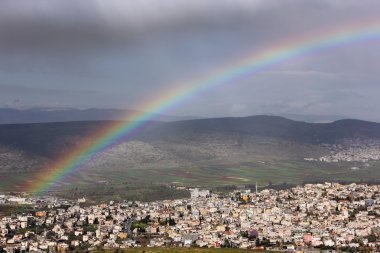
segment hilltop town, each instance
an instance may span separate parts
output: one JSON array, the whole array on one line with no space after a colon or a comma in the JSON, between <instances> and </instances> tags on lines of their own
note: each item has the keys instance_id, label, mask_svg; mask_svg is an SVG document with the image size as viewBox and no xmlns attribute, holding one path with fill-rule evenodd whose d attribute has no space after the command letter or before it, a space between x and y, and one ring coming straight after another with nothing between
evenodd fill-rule
<instances>
[{"instance_id":1,"label":"hilltop town","mask_svg":"<svg viewBox=\"0 0 380 253\"><path fill-rule=\"evenodd\" d=\"M304 160L309 161L317 161L330 163L345 162L361 162L366 163L370 161L376 161L380 160L380 141L376 140L350 139L345 139L336 144L321 144L321 146L329 150L330 154L317 158L304 158Z\"/></svg>"},{"instance_id":2,"label":"hilltop town","mask_svg":"<svg viewBox=\"0 0 380 253\"><path fill-rule=\"evenodd\" d=\"M249 249L262 249L300 252L317 249L344 250L380 250L380 185L324 183L325 184L308 184L285 190L266 189L261 191L246 189L238 190L225 194L217 194L204 189L190 189L192 198L151 202L152 203L135 202L105 203L97 205L86 205L86 199L82 198L75 201L62 200L51 197L29 198L6 195L0 195L0 205L19 204L30 205L36 211L26 211L3 217L0 222L0 247L9 252L16 250L39 252L51 251L88 250L100 248L164 247L227 247Z\"/></svg>"}]
</instances>

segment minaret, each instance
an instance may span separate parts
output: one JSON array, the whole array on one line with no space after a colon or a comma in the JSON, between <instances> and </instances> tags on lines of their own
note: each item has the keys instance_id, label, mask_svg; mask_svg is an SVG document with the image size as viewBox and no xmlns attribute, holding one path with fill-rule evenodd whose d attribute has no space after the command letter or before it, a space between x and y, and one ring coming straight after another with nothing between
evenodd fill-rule
<instances>
[{"instance_id":1,"label":"minaret","mask_svg":"<svg viewBox=\"0 0 380 253\"><path fill-rule=\"evenodd\" d=\"M255 185L256 195L258 194L258 187L257 180Z\"/></svg>"}]
</instances>

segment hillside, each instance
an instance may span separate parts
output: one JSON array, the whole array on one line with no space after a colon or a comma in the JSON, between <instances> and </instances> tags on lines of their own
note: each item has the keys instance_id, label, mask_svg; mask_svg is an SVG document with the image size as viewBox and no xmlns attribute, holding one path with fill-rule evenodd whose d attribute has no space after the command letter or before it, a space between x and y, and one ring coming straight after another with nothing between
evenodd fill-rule
<instances>
[{"instance_id":1,"label":"hillside","mask_svg":"<svg viewBox=\"0 0 380 253\"><path fill-rule=\"evenodd\" d=\"M315 163L306 163L303 158L308 157L318 157L328 154L328 150L319 144L326 143L332 144L344 139L380 139L380 124L356 120L341 120L331 123L316 124L289 120L281 117L271 116L253 116L240 118L224 118L189 120L163 123L159 122L137 135L109 149L88 165L86 170L80 178L84 182L110 180L145 180L151 182L182 182L192 184L246 183L258 179L265 181L276 181L307 180L314 179L314 170L318 171L317 179L329 178L332 170L339 174L337 179L352 178L343 173L348 165L336 164L334 168L330 165ZM78 122L27 124L14 124L0 125L0 173L3 178L13 178L13 172L26 172L32 175L44 166L48 166L55 159L68 152L74 146L112 122L108 121L83 121ZM221 175L214 177L216 171ZM371 169L377 168L374 164Z\"/></svg>"},{"instance_id":2,"label":"hillside","mask_svg":"<svg viewBox=\"0 0 380 253\"><path fill-rule=\"evenodd\" d=\"M248 137L261 138L269 138L284 141L290 141L305 144L332 143L345 138L357 138L380 139L380 124L371 122L356 120L341 120L330 123L308 123L289 120L281 117L271 116L250 116L252 117L230 118L219 118L192 120L179 121L164 123L157 123L139 134L138 136L134 136L132 140L155 141L161 141L185 144L188 142L195 142L203 140L205 135L210 136L217 135L219 141L228 141L228 137L233 136L238 139L244 139ZM30 153L36 153L44 156L53 157L57 154L65 152L65 148L72 143L75 143L86 136L90 136L98 130L113 122L107 121L78 121L76 122L44 123L36 124L10 124L0 125L0 145L15 148Z\"/></svg>"},{"instance_id":3,"label":"hillside","mask_svg":"<svg viewBox=\"0 0 380 253\"><path fill-rule=\"evenodd\" d=\"M243 136L252 136L266 138L271 138L312 144L325 143L334 143L340 139L349 138L363 138L376 139L380 138L380 124L371 122L356 120L341 120L330 123L308 123L290 120L282 117L272 116L250 116L252 117L206 119L183 121L174 122L167 124L162 124L150 129L148 135L152 137L156 136L175 139L181 139L187 136L193 137L200 133L222 133L220 134L234 133Z\"/></svg>"}]
</instances>

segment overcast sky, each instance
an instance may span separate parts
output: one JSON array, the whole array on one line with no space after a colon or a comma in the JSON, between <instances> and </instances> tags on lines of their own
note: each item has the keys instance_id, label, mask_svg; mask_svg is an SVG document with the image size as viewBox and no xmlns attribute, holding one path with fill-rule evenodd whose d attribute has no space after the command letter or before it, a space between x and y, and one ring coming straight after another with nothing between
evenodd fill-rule
<instances>
[{"instance_id":1,"label":"overcast sky","mask_svg":"<svg viewBox=\"0 0 380 253\"><path fill-rule=\"evenodd\" d=\"M141 101L154 96L169 85L210 73L219 67L242 57L298 35L326 29L333 26L344 26L348 23L379 16L380 10L380 1L322 0L277 0L82 0L0 0L0 107L24 107L133 108ZM265 113L330 114L379 121L378 109L380 105L380 40L341 47L325 53L312 55L271 67L257 74L210 91L183 103L175 113L179 115L218 116L239 116Z\"/></svg>"}]
</instances>

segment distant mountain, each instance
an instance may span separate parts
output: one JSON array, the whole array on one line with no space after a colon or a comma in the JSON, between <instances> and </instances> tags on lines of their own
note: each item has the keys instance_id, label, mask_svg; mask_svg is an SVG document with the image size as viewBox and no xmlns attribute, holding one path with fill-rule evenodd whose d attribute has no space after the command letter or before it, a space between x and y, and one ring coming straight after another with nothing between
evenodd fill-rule
<instances>
[{"instance_id":1,"label":"distant mountain","mask_svg":"<svg viewBox=\"0 0 380 253\"><path fill-rule=\"evenodd\" d=\"M276 116L252 116L237 118L218 118L189 120L170 122L158 122L127 140L122 141L99 156L87 166L93 173L97 172L100 178L107 178L116 171L124 176L133 176L130 172L139 173L137 177L161 181L170 180L174 181L182 179L187 175L189 180L205 180L220 173L230 173L231 180L244 174L249 178L254 178L258 175L268 180L275 175L279 175L277 180L281 180L288 175L290 179L296 175L298 180L310 180L311 173L309 169L310 163L305 164L304 157L318 157L329 154L329 150L318 144L327 143L335 143L343 139L380 139L380 124L358 120L341 120L330 123L307 123ZM72 147L94 135L101 129L112 123L112 121L80 121L76 122L41 123L35 124L8 124L0 125L0 177L8 173L31 172L37 171L43 166L49 165L55 159L71 151ZM315 173L319 173L316 178L331 177L332 168L321 170L317 165L313 165ZM200 174L196 178L184 173L192 173L193 170ZM345 170L337 175L341 178L347 178ZM292 174L280 174L284 171L290 170ZM143 174L147 169L150 174ZM372 175L365 173L365 178ZM244 171L237 170L244 167Z\"/></svg>"},{"instance_id":2,"label":"distant mountain","mask_svg":"<svg viewBox=\"0 0 380 253\"><path fill-rule=\"evenodd\" d=\"M59 109L55 108L36 108L20 110L22 109L0 108L0 124L13 124L36 123L59 122L82 121L116 120L122 120L131 114L137 112L132 110L110 109L99 109L95 108L87 109L63 108ZM157 115L157 119L161 121L171 121L191 119L199 118L200 117L185 116L183 117L179 116L161 115Z\"/></svg>"},{"instance_id":3,"label":"distant mountain","mask_svg":"<svg viewBox=\"0 0 380 253\"><path fill-rule=\"evenodd\" d=\"M242 136L252 136L264 138L272 138L311 144L328 143L334 143L339 140L347 138L380 139L380 123L369 122L360 120L348 119L335 121L331 123L309 123L291 120L278 116L269 116L263 115L261 116L217 118L193 120L173 122L165 124L160 124L147 130L145 134L146 136L162 138L169 138L179 139L185 136L193 138L202 133L220 133L229 134L233 133Z\"/></svg>"},{"instance_id":4,"label":"distant mountain","mask_svg":"<svg viewBox=\"0 0 380 253\"><path fill-rule=\"evenodd\" d=\"M288 119L299 121L301 121L311 123L330 123L335 121L349 118L350 117L339 115L328 115L302 114L295 114L286 113L282 114L275 114L275 115L287 118ZM269 115L274 115L272 114L266 114Z\"/></svg>"},{"instance_id":5,"label":"distant mountain","mask_svg":"<svg viewBox=\"0 0 380 253\"><path fill-rule=\"evenodd\" d=\"M380 124L376 123L358 120L341 120L330 123L308 123L290 120L279 116L253 116L249 117L242 117L216 118L167 122L158 122L137 135L128 139L149 142L166 142L184 144L195 142L207 142L204 136L217 136L217 140L221 142L226 141L231 136L241 143L250 138L267 138L275 140L288 141L303 144L314 145L322 143L334 143L339 140L356 138L369 139L380 139ZM34 153L48 158L64 152L80 140L95 133L99 130L112 123L112 121L79 121L75 122L68 122L25 124L6 124L0 125L0 146L9 147L28 153Z\"/></svg>"},{"instance_id":6,"label":"distant mountain","mask_svg":"<svg viewBox=\"0 0 380 253\"><path fill-rule=\"evenodd\" d=\"M123 120L129 115L139 111L122 109L107 109L91 108L87 109L65 108L38 108L24 109L0 108L0 124L13 124L36 123L63 122L80 121L91 121L114 120ZM339 120L346 119L349 117L338 115L314 115L292 114L274 114L268 113L267 116L280 116L291 120L300 121L311 123L330 123ZM182 116L160 115L156 115L157 120L166 122L197 119L204 118L199 116Z\"/></svg>"}]
</instances>

